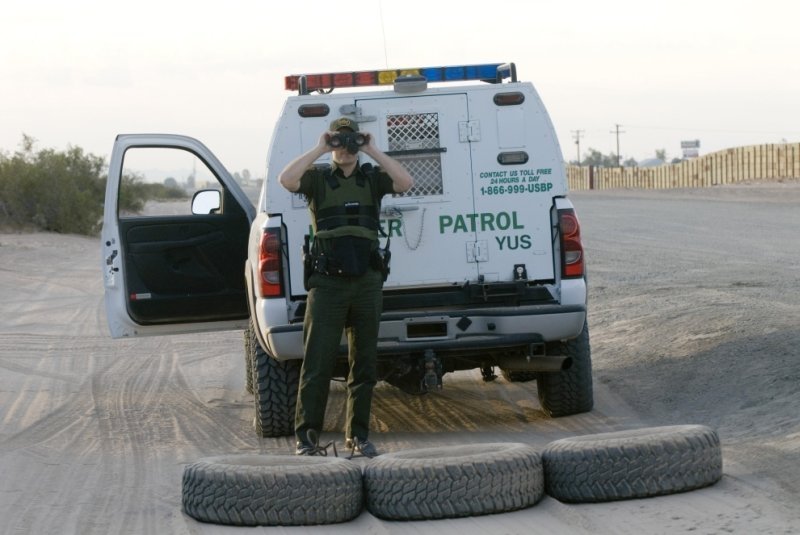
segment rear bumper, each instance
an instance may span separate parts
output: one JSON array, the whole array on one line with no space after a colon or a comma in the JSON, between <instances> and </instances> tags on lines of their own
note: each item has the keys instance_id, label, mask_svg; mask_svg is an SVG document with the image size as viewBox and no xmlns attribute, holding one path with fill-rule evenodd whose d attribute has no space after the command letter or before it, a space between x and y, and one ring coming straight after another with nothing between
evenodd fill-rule
<instances>
[{"instance_id":1,"label":"rear bumper","mask_svg":"<svg viewBox=\"0 0 800 535\"><path fill-rule=\"evenodd\" d=\"M428 349L436 351L449 351L509 348L531 344L575 338L581 332L586 318L586 305L533 305L529 306L468 309L449 311L423 311L391 312L382 314L377 351L380 357L421 352ZM303 359L302 323L270 327L265 334L267 349L277 360ZM346 353L346 341L343 336L342 348Z\"/></svg>"}]
</instances>

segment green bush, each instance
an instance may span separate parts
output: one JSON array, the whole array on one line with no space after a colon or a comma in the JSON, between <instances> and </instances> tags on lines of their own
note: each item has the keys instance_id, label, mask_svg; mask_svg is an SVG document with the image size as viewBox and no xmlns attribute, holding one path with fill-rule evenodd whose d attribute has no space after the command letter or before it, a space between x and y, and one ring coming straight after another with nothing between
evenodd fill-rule
<instances>
[{"instance_id":1,"label":"green bush","mask_svg":"<svg viewBox=\"0 0 800 535\"><path fill-rule=\"evenodd\" d=\"M0 221L12 227L23 227L32 225L38 229L66 233L93 234L97 233L103 209L103 198L105 182L102 172L105 166L103 159L86 153L80 147L72 147L63 152L47 149L34 152L32 138L24 135L21 150L10 157L0 154Z\"/></svg>"},{"instance_id":2,"label":"green bush","mask_svg":"<svg viewBox=\"0 0 800 535\"><path fill-rule=\"evenodd\" d=\"M13 228L34 228L51 232L97 235L102 221L104 198L107 177L105 173L106 164L103 158L86 153L79 147L71 147L62 152L51 149L34 150L34 138L24 135L20 150L9 156L0 152L0 225ZM121 188L120 209L132 213L140 212L148 199L161 198L169 199L187 197L182 189L161 184L145 184L136 176L127 176L122 179L125 187Z\"/></svg>"},{"instance_id":3,"label":"green bush","mask_svg":"<svg viewBox=\"0 0 800 535\"><path fill-rule=\"evenodd\" d=\"M169 200L184 199L188 198L187 192L179 186L170 186L158 183L150 183L144 182L142 177L136 174L124 174L122 178L122 183L119 189L119 212L127 214L136 214L142 212L148 200Z\"/></svg>"}]
</instances>

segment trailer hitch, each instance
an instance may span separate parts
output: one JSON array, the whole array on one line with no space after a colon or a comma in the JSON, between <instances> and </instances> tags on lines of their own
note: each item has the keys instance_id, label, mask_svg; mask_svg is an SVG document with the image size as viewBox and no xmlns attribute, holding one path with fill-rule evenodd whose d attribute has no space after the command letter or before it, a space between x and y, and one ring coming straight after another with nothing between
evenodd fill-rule
<instances>
[{"instance_id":1,"label":"trailer hitch","mask_svg":"<svg viewBox=\"0 0 800 535\"><path fill-rule=\"evenodd\" d=\"M442 389L442 382L443 370L441 362L432 349L426 349L423 358L424 372L420 385L421 391L425 392L433 390L438 390Z\"/></svg>"},{"instance_id":2,"label":"trailer hitch","mask_svg":"<svg viewBox=\"0 0 800 535\"><path fill-rule=\"evenodd\" d=\"M482 378L484 382L490 382L496 380L497 376L494 372L494 367L489 365L484 365L480 368L481 372Z\"/></svg>"}]
</instances>

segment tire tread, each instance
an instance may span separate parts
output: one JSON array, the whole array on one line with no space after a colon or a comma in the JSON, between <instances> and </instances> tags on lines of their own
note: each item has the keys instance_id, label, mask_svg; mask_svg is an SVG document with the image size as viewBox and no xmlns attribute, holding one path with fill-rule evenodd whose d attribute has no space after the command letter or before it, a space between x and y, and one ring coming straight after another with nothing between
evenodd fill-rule
<instances>
[{"instance_id":1,"label":"tire tread","mask_svg":"<svg viewBox=\"0 0 800 535\"><path fill-rule=\"evenodd\" d=\"M722 476L722 458L719 438L715 431L707 427L686 425L641 429L641 430L576 437L553 442L544 449L543 456L547 493L557 499L571 503L597 502L656 496L698 489L716 483Z\"/></svg>"}]
</instances>

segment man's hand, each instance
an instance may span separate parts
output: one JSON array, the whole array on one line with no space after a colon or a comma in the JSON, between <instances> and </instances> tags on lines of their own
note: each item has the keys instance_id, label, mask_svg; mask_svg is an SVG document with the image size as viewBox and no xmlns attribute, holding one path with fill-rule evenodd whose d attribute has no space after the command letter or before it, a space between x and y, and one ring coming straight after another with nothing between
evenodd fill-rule
<instances>
[{"instance_id":1,"label":"man's hand","mask_svg":"<svg viewBox=\"0 0 800 535\"><path fill-rule=\"evenodd\" d=\"M373 135L366 133L361 134L365 137L366 143L360 147L360 150L375 160L375 152L378 151L380 152L375 143L375 139Z\"/></svg>"},{"instance_id":2,"label":"man's hand","mask_svg":"<svg viewBox=\"0 0 800 535\"><path fill-rule=\"evenodd\" d=\"M406 192L412 187L414 182L411 176L402 164L382 151L376 146L374 136L367 134L363 134L368 137L367 143L360 149L373 159L392 179L394 192L399 193Z\"/></svg>"}]
</instances>

